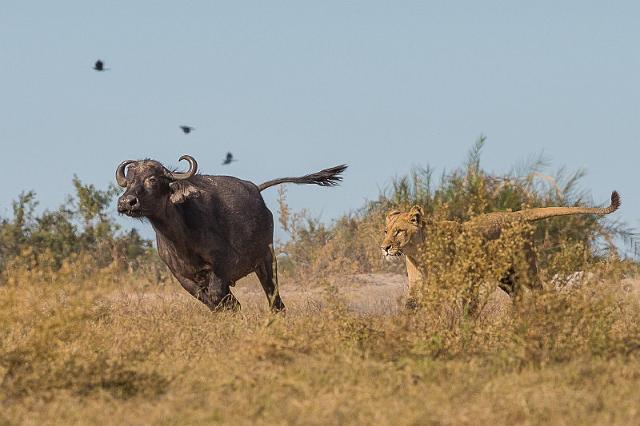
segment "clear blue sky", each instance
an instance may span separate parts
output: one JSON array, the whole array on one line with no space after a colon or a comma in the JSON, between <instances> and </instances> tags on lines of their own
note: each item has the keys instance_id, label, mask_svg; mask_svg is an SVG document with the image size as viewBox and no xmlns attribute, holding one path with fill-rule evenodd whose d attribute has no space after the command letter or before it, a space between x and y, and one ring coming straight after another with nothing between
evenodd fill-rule
<instances>
[{"instance_id":1,"label":"clear blue sky","mask_svg":"<svg viewBox=\"0 0 640 426\"><path fill-rule=\"evenodd\" d=\"M488 136L483 165L500 173L521 159L543 152L558 166L589 169L584 182L598 202L605 202L613 188L622 192L623 207L617 216L638 227L640 194L636 170L640 148L640 2L577 1L499 2L357 1L229 1L68 1L44 2L3 0L0 9L0 135L3 189L0 195L0 215L8 215L10 202L23 189L36 189L43 207L56 207L71 191L72 174L101 187L112 181L115 167L121 160L150 157L174 166L182 153L195 155L204 173L233 175L257 182L281 176L302 174L342 162L351 165L341 188L287 187L292 208L306 207L327 221L375 197L392 175L406 173L412 165L432 164L440 169L457 166L480 133ZM100 74L91 70L93 62L101 57L112 70ZM228 149L241 161L225 167L219 164ZM194 125L197 130L188 137L180 133L179 124ZM275 213L276 189L263 193ZM150 225L134 223L149 235Z\"/></svg>"}]
</instances>

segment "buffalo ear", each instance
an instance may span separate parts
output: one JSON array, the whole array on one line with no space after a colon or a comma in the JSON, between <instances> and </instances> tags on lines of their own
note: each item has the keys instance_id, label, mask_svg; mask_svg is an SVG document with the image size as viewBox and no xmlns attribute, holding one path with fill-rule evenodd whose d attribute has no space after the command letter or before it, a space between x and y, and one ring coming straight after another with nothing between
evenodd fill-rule
<instances>
[{"instance_id":1,"label":"buffalo ear","mask_svg":"<svg viewBox=\"0 0 640 426\"><path fill-rule=\"evenodd\" d=\"M174 181L169 184L171 190L170 201L174 204L179 204L184 202L189 199L197 198L201 195L202 191L191 184L187 182Z\"/></svg>"},{"instance_id":2,"label":"buffalo ear","mask_svg":"<svg viewBox=\"0 0 640 426\"><path fill-rule=\"evenodd\" d=\"M422 223L423 218L424 214L423 210L420 206L416 205L414 206L413 206L409 212L409 216L411 223L418 225L421 225Z\"/></svg>"}]
</instances>

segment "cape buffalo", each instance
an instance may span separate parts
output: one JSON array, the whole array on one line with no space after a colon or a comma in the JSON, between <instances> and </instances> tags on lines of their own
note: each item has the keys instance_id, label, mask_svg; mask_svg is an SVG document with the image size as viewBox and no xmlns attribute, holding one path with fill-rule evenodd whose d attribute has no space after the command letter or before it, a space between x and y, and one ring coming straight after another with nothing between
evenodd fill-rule
<instances>
[{"instance_id":1,"label":"cape buffalo","mask_svg":"<svg viewBox=\"0 0 640 426\"><path fill-rule=\"evenodd\" d=\"M156 161L148 159L138 161L128 160L121 163L116 170L117 184L127 190L118 198L118 212L136 218L148 218L156 233L157 249L160 256L183 287L192 295L212 309L237 309L241 306L229 289L236 281L252 272L257 274L272 310L279 311L285 308L279 294L276 261L273 249L273 216L265 204L260 192L265 189L282 183L313 184L324 186L336 186L342 179L341 174L348 166L342 165L300 177L275 179L259 185L230 176L196 175L198 165L194 158L184 154L179 160L185 160L191 165L187 172L172 172Z\"/></svg>"}]
</instances>

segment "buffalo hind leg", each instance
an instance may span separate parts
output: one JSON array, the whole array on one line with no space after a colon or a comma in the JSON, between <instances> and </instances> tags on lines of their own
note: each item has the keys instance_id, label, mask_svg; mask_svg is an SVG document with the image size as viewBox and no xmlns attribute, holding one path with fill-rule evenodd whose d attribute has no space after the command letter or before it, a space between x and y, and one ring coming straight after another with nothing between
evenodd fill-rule
<instances>
[{"instance_id":1,"label":"buffalo hind leg","mask_svg":"<svg viewBox=\"0 0 640 426\"><path fill-rule=\"evenodd\" d=\"M285 310L285 306L281 299L279 292L277 273L277 264L275 254L273 250L273 246L270 244L267 252L263 260L257 267L255 272L259 279L268 300L271 311L278 312Z\"/></svg>"}]
</instances>

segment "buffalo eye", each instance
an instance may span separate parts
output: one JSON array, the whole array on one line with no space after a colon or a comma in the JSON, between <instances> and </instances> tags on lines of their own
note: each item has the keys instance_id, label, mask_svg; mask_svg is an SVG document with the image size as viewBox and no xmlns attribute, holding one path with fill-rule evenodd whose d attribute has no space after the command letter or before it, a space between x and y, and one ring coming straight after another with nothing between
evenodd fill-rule
<instances>
[{"instance_id":1,"label":"buffalo eye","mask_svg":"<svg viewBox=\"0 0 640 426\"><path fill-rule=\"evenodd\" d=\"M149 177L145 180L146 187L147 186L153 186L156 184L157 180L157 178L153 176Z\"/></svg>"}]
</instances>

